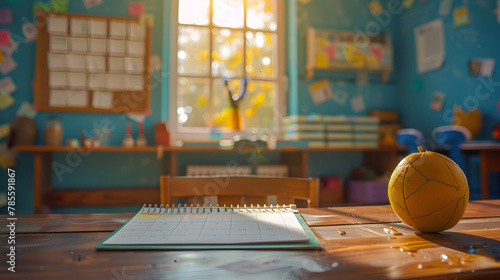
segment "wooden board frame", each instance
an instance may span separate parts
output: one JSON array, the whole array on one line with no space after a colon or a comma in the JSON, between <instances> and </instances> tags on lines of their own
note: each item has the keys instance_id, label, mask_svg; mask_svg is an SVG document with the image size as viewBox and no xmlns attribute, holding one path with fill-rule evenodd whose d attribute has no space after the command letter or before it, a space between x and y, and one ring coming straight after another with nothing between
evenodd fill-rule
<instances>
[{"instance_id":1,"label":"wooden board frame","mask_svg":"<svg viewBox=\"0 0 500 280\"><path fill-rule=\"evenodd\" d=\"M152 26L146 23L145 53L143 57L144 61L144 90L140 91L113 91L113 103L112 108L106 109L96 108L92 107L93 90L87 90L87 107L51 107L48 102L50 93L49 80L48 60L47 55L49 52L49 36L47 28L47 16L62 16L70 19L72 18L107 20L109 29L109 20L125 21L128 23L140 23L138 18L132 18L90 15L84 14L56 13L47 13L38 18L38 27L35 74L34 89L34 102L35 108L39 111L64 112L93 113L149 113L150 109L150 95L151 85L150 68L151 46L151 32ZM106 54L106 60L110 55Z\"/></svg>"}]
</instances>

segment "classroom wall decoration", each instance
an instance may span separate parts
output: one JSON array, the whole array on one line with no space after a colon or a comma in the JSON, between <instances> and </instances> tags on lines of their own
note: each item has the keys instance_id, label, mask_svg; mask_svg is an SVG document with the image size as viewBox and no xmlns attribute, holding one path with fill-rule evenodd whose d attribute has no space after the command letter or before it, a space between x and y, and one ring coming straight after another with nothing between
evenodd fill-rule
<instances>
[{"instance_id":1,"label":"classroom wall decoration","mask_svg":"<svg viewBox=\"0 0 500 280\"><path fill-rule=\"evenodd\" d=\"M150 56L151 30L150 26L141 24L138 19L71 14L49 13L39 20L47 23L43 25L39 25L34 97L35 105L41 111L97 112L120 113L143 113L149 110L150 106L149 60Z\"/></svg>"},{"instance_id":2,"label":"classroom wall decoration","mask_svg":"<svg viewBox=\"0 0 500 280\"><path fill-rule=\"evenodd\" d=\"M306 77L310 79L313 75L314 70L319 69L341 71L369 72L382 74L381 80L385 82L392 71L392 46L389 37L385 34L381 33L374 36L369 36L363 33L359 34L353 31L340 30L318 29L309 27L306 34L307 40L306 50L307 49Z\"/></svg>"}]
</instances>

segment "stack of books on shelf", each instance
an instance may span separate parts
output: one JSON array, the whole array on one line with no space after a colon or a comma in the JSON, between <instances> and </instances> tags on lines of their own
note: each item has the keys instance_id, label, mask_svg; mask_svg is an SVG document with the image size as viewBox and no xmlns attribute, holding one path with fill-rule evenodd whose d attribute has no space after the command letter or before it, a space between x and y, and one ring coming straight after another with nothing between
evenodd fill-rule
<instances>
[{"instance_id":1,"label":"stack of books on shelf","mask_svg":"<svg viewBox=\"0 0 500 280\"><path fill-rule=\"evenodd\" d=\"M316 148L321 148L325 147L325 127L322 116L317 115L291 115L283 118L283 139L286 140L278 145L283 146L291 145L299 147Z\"/></svg>"},{"instance_id":2,"label":"stack of books on shelf","mask_svg":"<svg viewBox=\"0 0 500 280\"><path fill-rule=\"evenodd\" d=\"M354 147L354 135L352 119L346 116L324 116L323 119L325 124L326 142L326 146L330 148L339 148Z\"/></svg>"},{"instance_id":3,"label":"stack of books on shelf","mask_svg":"<svg viewBox=\"0 0 500 280\"><path fill-rule=\"evenodd\" d=\"M353 117L354 147L371 148L377 148L379 144L379 119L376 117L366 117L356 116L358 117Z\"/></svg>"},{"instance_id":4,"label":"stack of books on shelf","mask_svg":"<svg viewBox=\"0 0 500 280\"><path fill-rule=\"evenodd\" d=\"M379 118L368 116L351 116L333 115L329 116L309 115L294 115L283 118L283 138L285 141L278 142L277 147L292 146L302 148L321 148L325 147L332 148L347 148L351 147L362 148L375 148L379 146L379 140L380 136L379 131Z\"/></svg>"}]
</instances>

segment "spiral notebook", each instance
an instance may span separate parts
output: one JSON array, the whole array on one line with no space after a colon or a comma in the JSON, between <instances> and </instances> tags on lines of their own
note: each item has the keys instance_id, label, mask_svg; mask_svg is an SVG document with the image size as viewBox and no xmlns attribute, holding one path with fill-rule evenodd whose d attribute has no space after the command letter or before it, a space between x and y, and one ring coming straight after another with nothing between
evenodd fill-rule
<instances>
[{"instance_id":1,"label":"spiral notebook","mask_svg":"<svg viewBox=\"0 0 500 280\"><path fill-rule=\"evenodd\" d=\"M305 249L322 248L321 244L312 232L293 205L285 206L253 206L248 207L190 206L145 206L130 220L97 245L98 249L263 249Z\"/></svg>"}]
</instances>

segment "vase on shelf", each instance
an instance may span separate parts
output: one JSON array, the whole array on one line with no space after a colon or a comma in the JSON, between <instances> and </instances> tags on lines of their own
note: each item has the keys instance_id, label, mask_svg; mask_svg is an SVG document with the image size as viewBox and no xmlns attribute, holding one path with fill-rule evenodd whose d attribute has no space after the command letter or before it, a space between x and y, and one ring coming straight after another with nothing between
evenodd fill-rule
<instances>
[{"instance_id":1,"label":"vase on shelf","mask_svg":"<svg viewBox=\"0 0 500 280\"><path fill-rule=\"evenodd\" d=\"M63 133L63 128L61 123L60 122L59 118L55 117L49 117L46 122L45 124L44 131L44 139L45 145L50 146L61 146Z\"/></svg>"}]
</instances>

